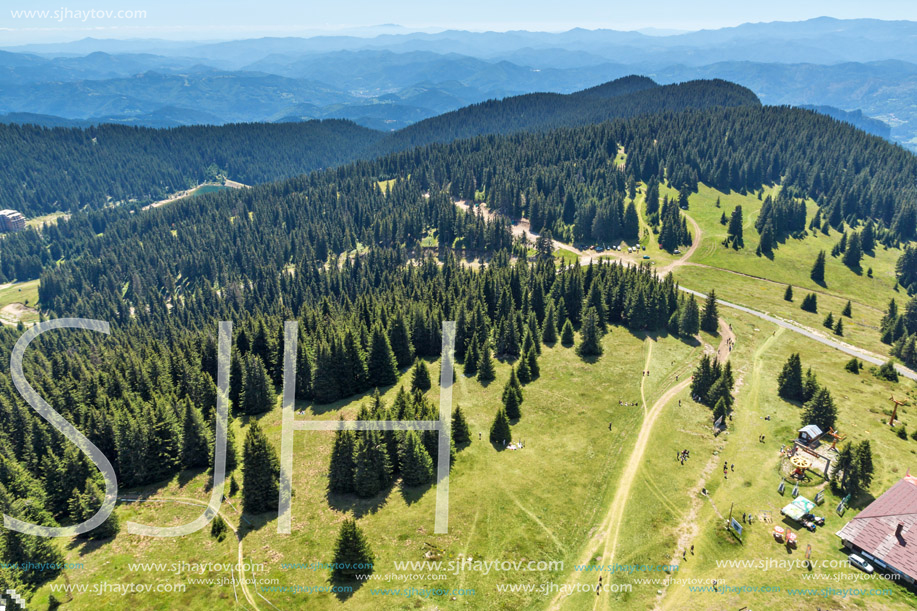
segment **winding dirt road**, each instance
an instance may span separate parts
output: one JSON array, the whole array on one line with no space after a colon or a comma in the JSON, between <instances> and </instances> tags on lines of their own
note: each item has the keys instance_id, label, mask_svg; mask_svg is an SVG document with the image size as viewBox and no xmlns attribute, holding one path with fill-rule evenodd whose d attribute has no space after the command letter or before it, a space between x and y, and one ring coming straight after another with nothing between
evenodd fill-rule
<instances>
[{"instance_id":1,"label":"winding dirt road","mask_svg":"<svg viewBox=\"0 0 917 611\"><path fill-rule=\"evenodd\" d=\"M239 580L241 589L246 600L256 611L260 611L247 585L245 576L243 556L243 542L238 530L221 510L218 513L223 519L226 524L233 532L237 539L238 544L237 565L240 576ZM190 497L143 498L135 498L125 497L123 500L130 502L176 502L186 504L192 504L201 506L205 508L209 506L207 502Z\"/></svg>"}]
</instances>

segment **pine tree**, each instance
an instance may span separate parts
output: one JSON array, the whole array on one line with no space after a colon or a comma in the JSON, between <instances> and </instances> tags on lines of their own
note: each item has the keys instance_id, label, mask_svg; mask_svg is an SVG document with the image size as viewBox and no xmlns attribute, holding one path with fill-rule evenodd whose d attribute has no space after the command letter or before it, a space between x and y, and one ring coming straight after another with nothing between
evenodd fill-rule
<instances>
[{"instance_id":1,"label":"pine tree","mask_svg":"<svg viewBox=\"0 0 917 611\"><path fill-rule=\"evenodd\" d=\"M268 412L275 404L275 391L273 384L263 360L253 352L246 356L245 361L241 405L241 410L243 414L253 415Z\"/></svg>"},{"instance_id":2,"label":"pine tree","mask_svg":"<svg viewBox=\"0 0 917 611\"><path fill-rule=\"evenodd\" d=\"M804 311L812 312L813 313L817 313L817 296L813 293L809 293L804 297L800 307Z\"/></svg>"},{"instance_id":3,"label":"pine tree","mask_svg":"<svg viewBox=\"0 0 917 611\"><path fill-rule=\"evenodd\" d=\"M460 407L457 405L453 412L452 419L452 437L457 445L463 445L471 442L471 436L468 424Z\"/></svg>"},{"instance_id":4,"label":"pine tree","mask_svg":"<svg viewBox=\"0 0 917 611\"><path fill-rule=\"evenodd\" d=\"M694 295L689 295L689 297L685 300L678 323L678 333L684 337L692 337L698 333L700 328L700 315L699 308L695 299Z\"/></svg>"},{"instance_id":5,"label":"pine tree","mask_svg":"<svg viewBox=\"0 0 917 611\"><path fill-rule=\"evenodd\" d=\"M803 381L800 355L796 353L791 354L778 377L778 393L782 398L793 401L802 401L804 397Z\"/></svg>"},{"instance_id":6,"label":"pine tree","mask_svg":"<svg viewBox=\"0 0 917 611\"><path fill-rule=\"evenodd\" d=\"M542 329L542 342L546 345L553 345L557 340L556 314L552 301L549 305L546 311Z\"/></svg>"},{"instance_id":7,"label":"pine tree","mask_svg":"<svg viewBox=\"0 0 917 611\"><path fill-rule=\"evenodd\" d=\"M830 311L825 318L823 322L823 326L829 329L832 329L834 325L834 320L833 315Z\"/></svg>"},{"instance_id":8,"label":"pine tree","mask_svg":"<svg viewBox=\"0 0 917 611\"><path fill-rule=\"evenodd\" d=\"M257 514L278 509L278 493L279 463L276 453L263 432L257 421L253 421L246 436L243 453L243 508L248 513Z\"/></svg>"},{"instance_id":9,"label":"pine tree","mask_svg":"<svg viewBox=\"0 0 917 611\"><path fill-rule=\"evenodd\" d=\"M851 318L852 316L852 306L851 301L848 300L841 314L846 317Z\"/></svg>"},{"instance_id":10,"label":"pine tree","mask_svg":"<svg viewBox=\"0 0 917 611\"><path fill-rule=\"evenodd\" d=\"M784 295L784 300L791 302L793 301L793 293L792 286L788 284L785 292Z\"/></svg>"},{"instance_id":11,"label":"pine tree","mask_svg":"<svg viewBox=\"0 0 917 611\"><path fill-rule=\"evenodd\" d=\"M336 430L332 449L329 472L329 490L336 493L352 493L354 489L353 477L354 469L354 449L355 441L353 432L344 430Z\"/></svg>"},{"instance_id":12,"label":"pine tree","mask_svg":"<svg viewBox=\"0 0 917 611\"><path fill-rule=\"evenodd\" d=\"M540 377L540 368L537 359L537 351L534 345L527 353L524 358L525 363L529 371L530 379L534 380Z\"/></svg>"},{"instance_id":13,"label":"pine tree","mask_svg":"<svg viewBox=\"0 0 917 611\"><path fill-rule=\"evenodd\" d=\"M495 379L496 374L491 352L489 341L486 341L480 354L477 369L477 380L482 383L490 382Z\"/></svg>"},{"instance_id":14,"label":"pine tree","mask_svg":"<svg viewBox=\"0 0 917 611\"><path fill-rule=\"evenodd\" d=\"M477 335L473 333L467 351L466 349L465 359L463 367L463 372L465 376L476 376L478 369L478 364L480 357L478 346Z\"/></svg>"},{"instance_id":15,"label":"pine tree","mask_svg":"<svg viewBox=\"0 0 917 611\"><path fill-rule=\"evenodd\" d=\"M422 393L427 391L432 387L429 371L424 361L417 359L415 362L412 373L411 391L420 390Z\"/></svg>"},{"instance_id":16,"label":"pine tree","mask_svg":"<svg viewBox=\"0 0 917 611\"><path fill-rule=\"evenodd\" d=\"M857 358L853 358L845 364L845 370L854 374L858 374L860 369L860 364Z\"/></svg>"},{"instance_id":17,"label":"pine tree","mask_svg":"<svg viewBox=\"0 0 917 611\"><path fill-rule=\"evenodd\" d=\"M69 517L72 523L81 523L96 514L103 504L105 495L94 480L90 478L86 482L85 492L81 493L75 489L69 503ZM98 540L111 538L116 536L120 530L119 520L116 513L112 512L109 516L101 525L90 531L78 536L78 538Z\"/></svg>"},{"instance_id":18,"label":"pine tree","mask_svg":"<svg viewBox=\"0 0 917 611\"><path fill-rule=\"evenodd\" d=\"M189 400L184 400L185 408L183 421L182 464L184 468L198 468L207 467L210 462L210 433L199 410L195 408Z\"/></svg>"},{"instance_id":19,"label":"pine tree","mask_svg":"<svg viewBox=\"0 0 917 611\"><path fill-rule=\"evenodd\" d=\"M843 336L843 320L842 318L838 318L835 325L833 330L835 335L839 336Z\"/></svg>"},{"instance_id":20,"label":"pine tree","mask_svg":"<svg viewBox=\"0 0 917 611\"><path fill-rule=\"evenodd\" d=\"M598 322L598 317L594 308L589 307L586 311L583 317L583 322L580 330L581 334L581 342L577 349L578 354L583 357L598 356L602 354L603 350L600 339L600 332Z\"/></svg>"},{"instance_id":21,"label":"pine tree","mask_svg":"<svg viewBox=\"0 0 917 611\"><path fill-rule=\"evenodd\" d=\"M845 265L852 270L858 270L860 267L860 262L862 258L862 252L861 241L859 233L854 233L848 241L842 260Z\"/></svg>"},{"instance_id":22,"label":"pine tree","mask_svg":"<svg viewBox=\"0 0 917 611\"><path fill-rule=\"evenodd\" d=\"M332 564L331 578L333 582L355 581L358 575L368 575L373 572L375 557L364 534L353 519L346 519L341 526L335 548Z\"/></svg>"},{"instance_id":23,"label":"pine tree","mask_svg":"<svg viewBox=\"0 0 917 611\"><path fill-rule=\"evenodd\" d=\"M155 401L149 417L149 423L151 435L148 451L153 462L150 466L150 481L158 481L169 478L181 467L182 445L181 432L173 408L163 400Z\"/></svg>"},{"instance_id":24,"label":"pine tree","mask_svg":"<svg viewBox=\"0 0 917 611\"><path fill-rule=\"evenodd\" d=\"M817 256L810 273L810 278L819 285L824 285L825 281L824 272L825 274L825 251L821 250Z\"/></svg>"},{"instance_id":25,"label":"pine tree","mask_svg":"<svg viewBox=\"0 0 917 611\"><path fill-rule=\"evenodd\" d=\"M399 369L404 368L410 365L414 358L414 350L403 314L399 311L397 315L392 321L391 327L389 329L389 338L391 347L396 359L396 364Z\"/></svg>"},{"instance_id":26,"label":"pine tree","mask_svg":"<svg viewBox=\"0 0 917 611\"><path fill-rule=\"evenodd\" d=\"M562 329L561 336L561 344L566 347L571 347L574 343L574 332L573 327L571 322L568 318L564 324Z\"/></svg>"},{"instance_id":27,"label":"pine tree","mask_svg":"<svg viewBox=\"0 0 917 611\"><path fill-rule=\"evenodd\" d=\"M728 417L729 407L726 401L722 396L717 401L714 407L713 416L715 421L721 418L723 419L722 423L725 424L727 415Z\"/></svg>"},{"instance_id":28,"label":"pine tree","mask_svg":"<svg viewBox=\"0 0 917 611\"><path fill-rule=\"evenodd\" d=\"M711 290L706 300L700 324L701 329L712 334L716 334L718 329L718 312L715 291Z\"/></svg>"},{"instance_id":29,"label":"pine tree","mask_svg":"<svg viewBox=\"0 0 917 611\"><path fill-rule=\"evenodd\" d=\"M422 443L416 431L410 430L405 432L403 439L401 458L402 468L402 480L406 486L415 487L425 485L432 481L434 472L432 459Z\"/></svg>"},{"instance_id":30,"label":"pine tree","mask_svg":"<svg viewBox=\"0 0 917 611\"><path fill-rule=\"evenodd\" d=\"M520 382L527 384L532 381L532 377L527 358L523 358L519 360L518 371L518 377Z\"/></svg>"},{"instance_id":31,"label":"pine tree","mask_svg":"<svg viewBox=\"0 0 917 611\"><path fill-rule=\"evenodd\" d=\"M821 387L810 400L804 404L802 414L802 426L813 424L817 425L821 430L826 431L836 425L837 409L831 396L827 388Z\"/></svg>"},{"instance_id":32,"label":"pine tree","mask_svg":"<svg viewBox=\"0 0 917 611\"><path fill-rule=\"evenodd\" d=\"M507 398L507 394L512 393L518 395L519 404L523 399L523 390L521 382L516 373L515 369L511 368L510 376L503 390L501 400L505 405Z\"/></svg>"},{"instance_id":33,"label":"pine tree","mask_svg":"<svg viewBox=\"0 0 917 611\"><path fill-rule=\"evenodd\" d=\"M354 453L354 489L357 495L362 498L371 498L391 484L393 471L392 465L384 439L379 430L363 431L356 441Z\"/></svg>"},{"instance_id":34,"label":"pine tree","mask_svg":"<svg viewBox=\"0 0 917 611\"><path fill-rule=\"evenodd\" d=\"M820 388L815 374L810 367L807 370L803 382L803 392L802 401L806 402L813 398Z\"/></svg>"},{"instance_id":35,"label":"pine tree","mask_svg":"<svg viewBox=\"0 0 917 611\"><path fill-rule=\"evenodd\" d=\"M742 207L739 205L733 210L727 230L727 236L726 243L735 249L744 248L743 233Z\"/></svg>"},{"instance_id":36,"label":"pine tree","mask_svg":"<svg viewBox=\"0 0 917 611\"><path fill-rule=\"evenodd\" d=\"M489 438L491 442L496 445L501 446L505 443L507 444L511 442L511 432L509 420L503 406L497 412L490 429Z\"/></svg>"},{"instance_id":37,"label":"pine tree","mask_svg":"<svg viewBox=\"0 0 917 611\"><path fill-rule=\"evenodd\" d=\"M219 514L214 516L211 525L210 535L221 543L225 538L228 531L228 527L226 523Z\"/></svg>"},{"instance_id":38,"label":"pine tree","mask_svg":"<svg viewBox=\"0 0 917 611\"><path fill-rule=\"evenodd\" d=\"M373 330L369 354L367 361L367 369L370 387L380 388L394 385L398 379L398 372L396 359L388 339L381 326L376 325Z\"/></svg>"},{"instance_id":39,"label":"pine tree","mask_svg":"<svg viewBox=\"0 0 917 611\"><path fill-rule=\"evenodd\" d=\"M518 392L508 385L503 394L503 404L506 416L511 420L517 420L521 418L521 409L522 399L521 392Z\"/></svg>"}]
</instances>

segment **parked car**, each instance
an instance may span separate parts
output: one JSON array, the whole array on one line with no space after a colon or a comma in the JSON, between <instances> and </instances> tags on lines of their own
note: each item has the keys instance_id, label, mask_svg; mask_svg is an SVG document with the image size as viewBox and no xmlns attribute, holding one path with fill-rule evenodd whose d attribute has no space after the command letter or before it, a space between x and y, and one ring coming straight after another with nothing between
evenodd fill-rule
<instances>
[{"instance_id":1,"label":"parked car","mask_svg":"<svg viewBox=\"0 0 917 611\"><path fill-rule=\"evenodd\" d=\"M874 567L870 564L863 558L856 554L850 554L848 557L849 563L859 569L868 574L872 574L874 571Z\"/></svg>"},{"instance_id":2,"label":"parked car","mask_svg":"<svg viewBox=\"0 0 917 611\"><path fill-rule=\"evenodd\" d=\"M681 253L680 249L675 248L677 249L674 250L674 254L681 254Z\"/></svg>"},{"instance_id":3,"label":"parked car","mask_svg":"<svg viewBox=\"0 0 917 611\"><path fill-rule=\"evenodd\" d=\"M648 255L643 255L643 259L645 260L649 260L650 258L650 256Z\"/></svg>"}]
</instances>

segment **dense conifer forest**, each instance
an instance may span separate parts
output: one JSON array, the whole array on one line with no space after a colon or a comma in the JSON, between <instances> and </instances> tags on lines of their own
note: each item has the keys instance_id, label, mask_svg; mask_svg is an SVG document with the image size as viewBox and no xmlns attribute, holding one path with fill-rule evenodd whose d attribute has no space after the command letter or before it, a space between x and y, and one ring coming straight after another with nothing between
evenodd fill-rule
<instances>
[{"instance_id":1,"label":"dense conifer forest","mask_svg":"<svg viewBox=\"0 0 917 611\"><path fill-rule=\"evenodd\" d=\"M209 194L145 211L129 204L77 212L49 227L6 236L0 242L0 282L41 278L39 294L43 317L82 316L111 322L110 336L71 330L46 333L27 354L26 377L51 406L78 427L113 461L121 485L136 486L164 481L183 469L207 469L213 451L217 321L234 321L230 396L234 418L261 414L275 407L282 374L282 322L299 320L297 398L323 404L390 386L413 364L418 392L438 377L421 360L440 356L442 320L456 320L457 375L493 376L493 358L513 361L516 384L508 385L490 436L505 442L511 420L525 417L521 386L537 377L541 344L574 346L583 359L599 357L601 335L621 329L667 331L684 337L717 327L715 298L700 309L694 297L680 297L673 276L658 277L649 266L627 267L614 263L558 266L550 253L513 239L509 224L525 217L534 231L568 242L591 243L639 237L634 185L647 184L647 214L669 250L691 241L678 199L658 196L661 184L687 195L700 181L724 191L754 192L764 185L782 184L787 194L765 201L755 229L777 241L803 229L802 197L818 202L820 223L862 225L849 239L864 250L872 239L913 239L917 217L917 158L895 146L811 111L761 105L722 83L639 90L645 83L628 81L610 103L607 90L573 96L579 117L535 116L530 124L512 123L520 108L484 104L484 131L517 131L439 143L344 165L338 147L366 142L367 131L348 123L232 127L225 142L208 128L161 131L102 127L95 131L7 128L16 138L46 143L59 138L79 171L50 179L47 193L81 192L68 209L101 206L112 184L122 197L194 178L201 155L226 154L230 177L258 182L320 166L326 169L246 189ZM100 479L90 462L23 402L6 371L0 374L0 508L17 517L50 525L79 522L101 504ZM374 496L400 475L409 486L428 484L438 454L434 434L339 433L331 463L330 487L339 495ZM271 510L276 460L260 429L251 428L239 457L230 441L229 469L248 459L261 471L245 473L250 511ZM731 367L706 362L694 391L721 416L730 410ZM391 406L376 399L360 418L431 418L431 406L417 393L406 389ZM4 530L3 562L56 558L57 550L48 542ZM914 351L916 313L891 307L882 328L904 360ZM459 112L439 126L419 124L406 142L459 137L469 117ZM135 155L119 174L133 182L119 182L109 173L84 181L104 161L124 165L138 138L145 138L149 156ZM48 161L38 156L3 175L9 185L29 184L27 174ZM119 142L96 159L75 160L94 138ZM0 361L6 362L21 329L0 326ZM184 138L207 145L166 164ZM455 206L457 200L486 201L494 217ZM51 201L44 195L30 199L39 211ZM910 258L899 272L913 282ZM274 129L292 129L278 144Z\"/></svg>"}]
</instances>

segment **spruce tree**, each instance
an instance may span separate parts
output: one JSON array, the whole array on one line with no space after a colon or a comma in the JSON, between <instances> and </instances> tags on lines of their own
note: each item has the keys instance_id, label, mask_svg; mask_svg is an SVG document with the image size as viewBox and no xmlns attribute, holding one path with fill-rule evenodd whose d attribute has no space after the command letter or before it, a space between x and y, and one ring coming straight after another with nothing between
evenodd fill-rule
<instances>
[{"instance_id":1,"label":"spruce tree","mask_svg":"<svg viewBox=\"0 0 917 611\"><path fill-rule=\"evenodd\" d=\"M412 372L411 391L420 390L422 393L428 391L432 386L429 372L425 362L419 359L416 359Z\"/></svg>"},{"instance_id":2,"label":"spruce tree","mask_svg":"<svg viewBox=\"0 0 917 611\"><path fill-rule=\"evenodd\" d=\"M518 378L521 383L526 384L532 381L532 377L527 358L523 358L519 360L518 371Z\"/></svg>"},{"instance_id":3,"label":"spruce tree","mask_svg":"<svg viewBox=\"0 0 917 611\"><path fill-rule=\"evenodd\" d=\"M507 444L511 442L511 432L509 420L503 407L500 407L491 426L489 436L490 442L501 447L505 443Z\"/></svg>"},{"instance_id":4,"label":"spruce tree","mask_svg":"<svg viewBox=\"0 0 917 611\"><path fill-rule=\"evenodd\" d=\"M726 401L722 396L717 401L714 407L713 416L715 421L721 418L723 419L723 424L725 424L727 415L728 417L729 407Z\"/></svg>"},{"instance_id":5,"label":"spruce tree","mask_svg":"<svg viewBox=\"0 0 917 611\"><path fill-rule=\"evenodd\" d=\"M245 439L243 454L243 509L248 513L257 514L278 509L278 494L279 462L275 451L257 421L252 421Z\"/></svg>"},{"instance_id":6,"label":"spruce tree","mask_svg":"<svg viewBox=\"0 0 917 611\"><path fill-rule=\"evenodd\" d=\"M331 455L329 473L329 490L336 493L352 493L354 489L353 475L354 471L354 432L345 430L336 430Z\"/></svg>"},{"instance_id":7,"label":"spruce tree","mask_svg":"<svg viewBox=\"0 0 917 611\"><path fill-rule=\"evenodd\" d=\"M562 329L561 336L561 344L566 347L571 347L574 343L574 330L571 322L568 318L564 324Z\"/></svg>"},{"instance_id":8,"label":"spruce tree","mask_svg":"<svg viewBox=\"0 0 917 611\"><path fill-rule=\"evenodd\" d=\"M376 325L373 330L369 354L367 360L367 369L370 387L380 388L394 385L398 379L397 363L389 341L381 326Z\"/></svg>"},{"instance_id":9,"label":"spruce tree","mask_svg":"<svg viewBox=\"0 0 917 611\"><path fill-rule=\"evenodd\" d=\"M268 412L275 404L275 391L273 384L263 360L253 352L246 356L245 361L241 406L242 413L252 415Z\"/></svg>"},{"instance_id":10,"label":"spruce tree","mask_svg":"<svg viewBox=\"0 0 917 611\"><path fill-rule=\"evenodd\" d=\"M393 320L389 332L389 338L391 347L396 359L396 364L399 369L404 368L410 365L414 358L414 350L403 314L399 311L397 315Z\"/></svg>"},{"instance_id":11,"label":"spruce tree","mask_svg":"<svg viewBox=\"0 0 917 611\"><path fill-rule=\"evenodd\" d=\"M833 315L830 311L825 318L823 322L823 326L829 329L832 329L834 325L834 320Z\"/></svg>"},{"instance_id":12,"label":"spruce tree","mask_svg":"<svg viewBox=\"0 0 917 611\"><path fill-rule=\"evenodd\" d=\"M180 428L173 409L171 405L167 405L164 400L157 400L154 404L148 419L150 428L149 455L153 462L150 466L150 481L158 481L169 478L180 468L182 455L182 441Z\"/></svg>"},{"instance_id":13,"label":"spruce tree","mask_svg":"<svg viewBox=\"0 0 917 611\"><path fill-rule=\"evenodd\" d=\"M545 317L542 329L542 341L545 345L552 346L557 340L556 315L553 302L549 304Z\"/></svg>"},{"instance_id":14,"label":"spruce tree","mask_svg":"<svg viewBox=\"0 0 917 611\"><path fill-rule=\"evenodd\" d=\"M860 267L860 262L862 258L862 250L860 237L859 233L855 233L849 238L842 260L845 265L852 270L858 270Z\"/></svg>"},{"instance_id":15,"label":"spruce tree","mask_svg":"<svg viewBox=\"0 0 917 611\"><path fill-rule=\"evenodd\" d=\"M211 529L210 533L213 538L220 542L224 540L228 531L228 527L226 523L219 514L214 516L211 525Z\"/></svg>"},{"instance_id":16,"label":"spruce tree","mask_svg":"<svg viewBox=\"0 0 917 611\"><path fill-rule=\"evenodd\" d=\"M69 517L72 523L81 523L96 514L104 502L104 494L95 481L91 478L86 481L85 491L81 493L75 489L69 503ZM117 535L120 530L119 520L116 513L112 512L102 524L89 532L78 535L78 538L99 540L112 538Z\"/></svg>"},{"instance_id":17,"label":"spruce tree","mask_svg":"<svg viewBox=\"0 0 917 611\"><path fill-rule=\"evenodd\" d=\"M700 315L699 308L695 299L694 295L689 295L689 297L685 300L678 323L678 333L684 337L691 337L697 334L700 328Z\"/></svg>"},{"instance_id":18,"label":"spruce tree","mask_svg":"<svg viewBox=\"0 0 917 611\"><path fill-rule=\"evenodd\" d=\"M793 301L793 293L792 286L788 284L784 294L784 300L791 302Z\"/></svg>"},{"instance_id":19,"label":"spruce tree","mask_svg":"<svg viewBox=\"0 0 917 611\"><path fill-rule=\"evenodd\" d=\"M465 376L476 376L478 369L478 363L480 356L478 345L477 334L472 334L468 349L466 350L465 359L463 366L463 372Z\"/></svg>"},{"instance_id":20,"label":"spruce tree","mask_svg":"<svg viewBox=\"0 0 917 611\"><path fill-rule=\"evenodd\" d=\"M810 273L810 278L819 285L824 285L825 281L825 251L821 250L817 256Z\"/></svg>"},{"instance_id":21,"label":"spruce tree","mask_svg":"<svg viewBox=\"0 0 917 611\"><path fill-rule=\"evenodd\" d=\"M485 341L484 345L481 351L477 369L477 380L482 383L490 382L496 378L495 369L491 353L490 345L489 341Z\"/></svg>"},{"instance_id":22,"label":"spruce tree","mask_svg":"<svg viewBox=\"0 0 917 611\"><path fill-rule=\"evenodd\" d=\"M738 205L733 211L728 225L726 243L735 249L744 248L743 233L743 218L741 205Z\"/></svg>"},{"instance_id":23,"label":"spruce tree","mask_svg":"<svg viewBox=\"0 0 917 611\"><path fill-rule=\"evenodd\" d=\"M457 445L463 445L471 442L471 436L469 427L460 406L457 405L452 414L452 438Z\"/></svg>"},{"instance_id":24,"label":"spruce tree","mask_svg":"<svg viewBox=\"0 0 917 611\"><path fill-rule=\"evenodd\" d=\"M210 433L199 410L195 408L191 402L186 398L183 422L182 461L183 468L198 468L207 467L210 462Z\"/></svg>"},{"instance_id":25,"label":"spruce tree","mask_svg":"<svg viewBox=\"0 0 917 611\"><path fill-rule=\"evenodd\" d=\"M511 420L517 420L521 418L521 410L522 398L521 393L507 386L503 394L503 404L506 416Z\"/></svg>"},{"instance_id":26,"label":"spruce tree","mask_svg":"<svg viewBox=\"0 0 917 611\"><path fill-rule=\"evenodd\" d=\"M718 312L715 291L711 290L706 300L700 324L701 329L712 334L716 334L718 329Z\"/></svg>"},{"instance_id":27,"label":"spruce tree","mask_svg":"<svg viewBox=\"0 0 917 611\"><path fill-rule=\"evenodd\" d=\"M844 316L850 318L852 317L852 306L851 301L848 300L848 301L845 306L841 313L843 317Z\"/></svg>"},{"instance_id":28,"label":"spruce tree","mask_svg":"<svg viewBox=\"0 0 917 611\"><path fill-rule=\"evenodd\" d=\"M598 356L602 354L603 350L600 339L600 332L598 324L598 318L595 309L591 307L586 310L583 318L583 322L581 328L581 342L577 349L578 354L583 357Z\"/></svg>"},{"instance_id":29,"label":"spruce tree","mask_svg":"<svg viewBox=\"0 0 917 611\"><path fill-rule=\"evenodd\" d=\"M357 495L362 498L371 498L391 484L392 476L392 465L384 439L380 431L372 430L363 431L357 439L354 452L354 489Z\"/></svg>"},{"instance_id":30,"label":"spruce tree","mask_svg":"<svg viewBox=\"0 0 917 611\"><path fill-rule=\"evenodd\" d=\"M410 429L404 433L401 458L402 468L402 480L406 486L415 487L425 485L432 481L434 472L432 459L422 443L416 431Z\"/></svg>"},{"instance_id":31,"label":"spruce tree","mask_svg":"<svg viewBox=\"0 0 917 611\"><path fill-rule=\"evenodd\" d=\"M857 358L853 358L845 364L845 370L854 374L858 374L860 369L860 364Z\"/></svg>"},{"instance_id":32,"label":"spruce tree","mask_svg":"<svg viewBox=\"0 0 917 611\"><path fill-rule=\"evenodd\" d=\"M332 564L331 578L333 582L355 581L358 575L370 575L374 569L374 555L364 534L353 519L348 518L342 523L336 543Z\"/></svg>"},{"instance_id":33,"label":"spruce tree","mask_svg":"<svg viewBox=\"0 0 917 611\"><path fill-rule=\"evenodd\" d=\"M837 409L831 396L827 388L821 387L810 400L804 404L801 418L802 420L802 426L813 424L817 425L821 430L826 431L830 428L836 425Z\"/></svg>"},{"instance_id":34,"label":"spruce tree","mask_svg":"<svg viewBox=\"0 0 917 611\"><path fill-rule=\"evenodd\" d=\"M813 293L808 293L803 299L800 307L804 311L813 313L817 313L817 296Z\"/></svg>"},{"instance_id":35,"label":"spruce tree","mask_svg":"<svg viewBox=\"0 0 917 611\"><path fill-rule=\"evenodd\" d=\"M528 368L531 380L534 380L540 377L540 368L537 359L537 352L535 347L531 347L524 358L526 364Z\"/></svg>"},{"instance_id":36,"label":"spruce tree","mask_svg":"<svg viewBox=\"0 0 917 611\"><path fill-rule=\"evenodd\" d=\"M778 393L782 398L793 401L802 401L804 397L803 381L800 356L797 352L790 355L778 376Z\"/></svg>"},{"instance_id":37,"label":"spruce tree","mask_svg":"<svg viewBox=\"0 0 917 611\"><path fill-rule=\"evenodd\" d=\"M843 320L842 318L838 318L834 327L834 334L838 336L843 336Z\"/></svg>"}]
</instances>

